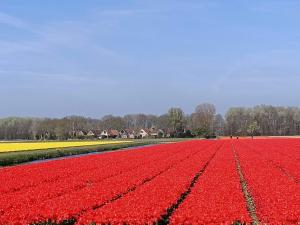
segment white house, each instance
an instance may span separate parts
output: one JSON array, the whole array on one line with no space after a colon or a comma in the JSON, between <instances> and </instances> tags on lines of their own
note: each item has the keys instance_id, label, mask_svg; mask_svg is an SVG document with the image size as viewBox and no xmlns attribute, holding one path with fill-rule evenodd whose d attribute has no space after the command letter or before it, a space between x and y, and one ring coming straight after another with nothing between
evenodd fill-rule
<instances>
[{"instance_id":1,"label":"white house","mask_svg":"<svg viewBox=\"0 0 300 225\"><path fill-rule=\"evenodd\" d=\"M100 136L102 139L107 138L108 138L108 131L107 130L103 130L100 135Z\"/></svg>"},{"instance_id":2,"label":"white house","mask_svg":"<svg viewBox=\"0 0 300 225\"><path fill-rule=\"evenodd\" d=\"M149 131L146 129L141 129L139 133L139 137L141 138L145 138L149 137Z\"/></svg>"},{"instance_id":3,"label":"white house","mask_svg":"<svg viewBox=\"0 0 300 225\"><path fill-rule=\"evenodd\" d=\"M107 138L118 138L119 136L119 132L116 130L111 129L107 130L103 130L101 133L101 137L102 139Z\"/></svg>"},{"instance_id":4,"label":"white house","mask_svg":"<svg viewBox=\"0 0 300 225\"><path fill-rule=\"evenodd\" d=\"M129 136L128 133L126 129L122 129L120 132L120 136L122 139L126 139L130 137Z\"/></svg>"}]
</instances>

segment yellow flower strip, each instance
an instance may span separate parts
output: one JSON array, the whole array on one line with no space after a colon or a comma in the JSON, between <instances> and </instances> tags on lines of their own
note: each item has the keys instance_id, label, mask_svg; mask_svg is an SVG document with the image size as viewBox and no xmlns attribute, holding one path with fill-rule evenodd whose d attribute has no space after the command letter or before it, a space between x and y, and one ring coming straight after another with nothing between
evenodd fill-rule
<instances>
[{"instance_id":1,"label":"yellow flower strip","mask_svg":"<svg viewBox=\"0 0 300 225\"><path fill-rule=\"evenodd\" d=\"M0 153L5 152L26 151L32 150L47 149L61 148L74 147L88 146L99 145L117 144L124 143L129 143L134 141L64 141L60 142L54 141L56 142L18 142L12 143L4 142L0 142Z\"/></svg>"}]
</instances>

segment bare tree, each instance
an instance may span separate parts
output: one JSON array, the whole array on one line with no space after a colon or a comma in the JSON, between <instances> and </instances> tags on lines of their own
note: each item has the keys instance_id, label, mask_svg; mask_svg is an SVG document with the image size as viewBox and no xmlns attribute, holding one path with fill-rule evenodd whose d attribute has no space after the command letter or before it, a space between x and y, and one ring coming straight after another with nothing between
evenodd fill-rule
<instances>
[{"instance_id":1,"label":"bare tree","mask_svg":"<svg viewBox=\"0 0 300 225\"><path fill-rule=\"evenodd\" d=\"M199 135L209 135L213 134L214 128L213 128L216 111L216 109L214 105L209 103L204 103L197 106L194 113L191 115L192 119L192 126L194 131Z\"/></svg>"},{"instance_id":2,"label":"bare tree","mask_svg":"<svg viewBox=\"0 0 300 225\"><path fill-rule=\"evenodd\" d=\"M179 133L177 132L182 132L184 127L183 128L184 120L184 114L182 109L180 108L170 108L168 112L169 122L171 127L174 132Z\"/></svg>"},{"instance_id":3,"label":"bare tree","mask_svg":"<svg viewBox=\"0 0 300 225\"><path fill-rule=\"evenodd\" d=\"M124 128L125 128L125 122L123 118L121 117L110 115L105 115L101 120L102 127L105 129L115 129L120 130Z\"/></svg>"},{"instance_id":4,"label":"bare tree","mask_svg":"<svg viewBox=\"0 0 300 225\"><path fill-rule=\"evenodd\" d=\"M92 129L118 129L129 128L137 131L142 128L150 128L154 126L158 128L172 130L175 132L180 133L186 128L192 129L196 134L204 136L213 134L220 135L226 134L231 135L300 135L300 108L296 107L278 107L267 105L261 105L250 108L242 107L234 107L229 109L225 115L225 121L220 113L216 115L216 110L214 105L206 103L196 107L195 112L190 115L186 115L181 108L171 108L167 113L160 116L141 114L131 114L123 117L110 115L104 116L101 120L77 116L70 116L59 119L47 118L24 118L16 117L0 118L0 139L40 139L44 140L51 139L61 139L76 138L76 131L88 131Z\"/></svg>"}]
</instances>

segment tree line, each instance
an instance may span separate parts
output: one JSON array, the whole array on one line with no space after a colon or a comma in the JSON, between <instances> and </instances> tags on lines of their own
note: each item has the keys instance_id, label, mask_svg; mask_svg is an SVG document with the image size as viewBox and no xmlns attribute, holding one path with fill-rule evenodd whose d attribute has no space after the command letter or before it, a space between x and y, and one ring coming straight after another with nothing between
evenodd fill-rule
<instances>
[{"instance_id":1,"label":"tree line","mask_svg":"<svg viewBox=\"0 0 300 225\"><path fill-rule=\"evenodd\" d=\"M181 108L170 108L167 113L160 115L132 114L121 116L106 115L100 119L95 119L78 116L70 116L58 119L56 118L28 118L12 117L0 119L0 138L5 140L22 139L34 140L39 139L58 139L62 140L76 138L76 131L82 131L112 129L120 130L123 129L130 129L137 132L142 128L151 128L156 127L170 133L172 137L200 136L203 137L229 135L227 136L266 135L278 135L282 136L287 135L300 135L300 108L296 107L279 107L263 105L248 108L244 107L233 107L228 110L224 116L217 114L215 106L209 103L204 103L197 106L192 114L185 114Z\"/></svg>"}]
</instances>

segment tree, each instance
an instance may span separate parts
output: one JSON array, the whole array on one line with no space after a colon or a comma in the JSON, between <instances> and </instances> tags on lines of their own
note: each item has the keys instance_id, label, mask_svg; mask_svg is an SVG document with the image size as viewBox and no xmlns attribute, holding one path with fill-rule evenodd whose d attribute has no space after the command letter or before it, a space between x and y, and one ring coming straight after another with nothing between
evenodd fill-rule
<instances>
[{"instance_id":1,"label":"tree","mask_svg":"<svg viewBox=\"0 0 300 225\"><path fill-rule=\"evenodd\" d=\"M118 116L108 115L101 119L94 119L81 116L70 116L62 118L28 118L16 117L0 118L0 139L5 139L9 140L16 139L29 139L48 140L78 138L75 132L82 131L88 132L90 130L116 129L119 130L126 128L134 130L137 134L141 128L150 128L154 126L159 129L163 129L171 133L171 136L183 137L189 135L186 131L191 130L199 136L222 135L300 135L300 107L277 107L269 105L260 105L249 108L243 107L233 107L228 110L225 115L225 121L221 114L216 114L215 106L208 103L197 105L195 111L191 115L187 115L179 108L172 108L165 114L159 116L142 114L130 114L123 117Z\"/></svg>"},{"instance_id":2,"label":"tree","mask_svg":"<svg viewBox=\"0 0 300 225\"><path fill-rule=\"evenodd\" d=\"M194 113L191 115L192 119L192 127L193 129L197 134L202 136L213 135L214 129L213 127L215 118L216 110L214 105L209 103L204 103L197 106Z\"/></svg>"},{"instance_id":3,"label":"tree","mask_svg":"<svg viewBox=\"0 0 300 225\"><path fill-rule=\"evenodd\" d=\"M247 130L249 134L253 139L253 137L258 130L259 127L256 121L255 121L251 123L250 123Z\"/></svg>"},{"instance_id":4,"label":"tree","mask_svg":"<svg viewBox=\"0 0 300 225\"><path fill-rule=\"evenodd\" d=\"M216 116L215 114L213 129L213 133L214 133L218 136L224 135L225 129L225 123L224 119L221 114L217 114Z\"/></svg>"},{"instance_id":5,"label":"tree","mask_svg":"<svg viewBox=\"0 0 300 225\"><path fill-rule=\"evenodd\" d=\"M121 117L110 115L107 115L103 117L102 120L101 119L103 129L113 129L120 130L124 128L125 126L125 122L123 118Z\"/></svg>"},{"instance_id":6,"label":"tree","mask_svg":"<svg viewBox=\"0 0 300 225\"><path fill-rule=\"evenodd\" d=\"M247 108L239 107L233 107L228 110L225 116L226 124L227 135L247 135L247 129L249 125L252 120L252 110Z\"/></svg>"},{"instance_id":7,"label":"tree","mask_svg":"<svg viewBox=\"0 0 300 225\"><path fill-rule=\"evenodd\" d=\"M182 109L180 108L170 108L168 112L168 116L170 125L172 129L175 133L183 132L184 118L184 114Z\"/></svg>"},{"instance_id":8,"label":"tree","mask_svg":"<svg viewBox=\"0 0 300 225\"><path fill-rule=\"evenodd\" d=\"M160 116L157 118L157 126L162 129L168 129L170 124L169 117L169 115L168 114L164 114Z\"/></svg>"}]
</instances>

